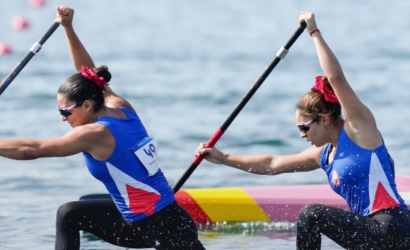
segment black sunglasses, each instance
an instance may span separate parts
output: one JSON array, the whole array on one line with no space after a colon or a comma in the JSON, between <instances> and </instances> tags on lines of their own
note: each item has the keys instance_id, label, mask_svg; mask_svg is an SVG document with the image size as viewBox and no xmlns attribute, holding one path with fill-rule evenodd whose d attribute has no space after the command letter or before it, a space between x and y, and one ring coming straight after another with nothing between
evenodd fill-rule
<instances>
[{"instance_id":1,"label":"black sunglasses","mask_svg":"<svg viewBox=\"0 0 410 250\"><path fill-rule=\"evenodd\" d=\"M57 108L60 114L63 116L67 117L71 115L72 113L71 111L75 108L80 106L83 104L81 103L79 104L75 104L69 107L65 108L61 108L59 107Z\"/></svg>"},{"instance_id":2,"label":"black sunglasses","mask_svg":"<svg viewBox=\"0 0 410 250\"><path fill-rule=\"evenodd\" d=\"M297 128L298 127L300 131L305 133L309 131L310 127L310 125L316 120L311 119L313 120L307 121L309 122L297 124Z\"/></svg>"}]
</instances>

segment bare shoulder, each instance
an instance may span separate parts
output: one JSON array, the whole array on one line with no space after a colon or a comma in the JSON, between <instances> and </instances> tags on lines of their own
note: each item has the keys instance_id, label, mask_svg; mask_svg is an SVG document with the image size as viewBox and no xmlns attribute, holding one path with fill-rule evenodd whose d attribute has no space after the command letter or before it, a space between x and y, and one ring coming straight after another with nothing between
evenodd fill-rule
<instances>
[{"instance_id":1,"label":"bare shoulder","mask_svg":"<svg viewBox=\"0 0 410 250\"><path fill-rule=\"evenodd\" d=\"M88 124L76 127L67 132L64 136L71 137L74 139L78 139L87 141L88 140L99 141L105 138L108 136L112 135L111 131L105 126L101 124L95 123L91 123L93 124Z\"/></svg>"},{"instance_id":2,"label":"bare shoulder","mask_svg":"<svg viewBox=\"0 0 410 250\"><path fill-rule=\"evenodd\" d=\"M87 152L91 155L98 160L104 160L108 158L114 150L115 146L115 140L114 136L110 130L106 126L99 124L94 123L80 126L74 128L66 134L64 136L67 142L71 142L72 147L78 149L75 151L83 151Z\"/></svg>"},{"instance_id":3,"label":"bare shoulder","mask_svg":"<svg viewBox=\"0 0 410 250\"><path fill-rule=\"evenodd\" d=\"M107 87L107 89L104 93L105 104L107 107L114 108L121 106L125 107L135 112L134 108L132 106L128 101L114 93L111 88Z\"/></svg>"}]
</instances>

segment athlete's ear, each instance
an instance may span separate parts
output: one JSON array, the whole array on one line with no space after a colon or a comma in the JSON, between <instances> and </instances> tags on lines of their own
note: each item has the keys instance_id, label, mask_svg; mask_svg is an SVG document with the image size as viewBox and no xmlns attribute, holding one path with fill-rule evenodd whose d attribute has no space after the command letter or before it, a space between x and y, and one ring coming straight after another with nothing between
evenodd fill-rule
<instances>
[{"instance_id":1,"label":"athlete's ear","mask_svg":"<svg viewBox=\"0 0 410 250\"><path fill-rule=\"evenodd\" d=\"M325 127L328 127L330 124L330 119L331 119L329 115L327 114L322 114L320 118L322 121Z\"/></svg>"},{"instance_id":2,"label":"athlete's ear","mask_svg":"<svg viewBox=\"0 0 410 250\"><path fill-rule=\"evenodd\" d=\"M85 111L88 113L90 113L92 108L92 104L89 100L85 100L83 106L84 104Z\"/></svg>"}]
</instances>

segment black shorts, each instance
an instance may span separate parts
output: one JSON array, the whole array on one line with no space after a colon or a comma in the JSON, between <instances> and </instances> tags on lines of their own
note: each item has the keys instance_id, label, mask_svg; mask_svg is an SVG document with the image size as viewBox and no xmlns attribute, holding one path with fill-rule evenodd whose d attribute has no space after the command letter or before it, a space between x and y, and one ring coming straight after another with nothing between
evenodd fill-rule
<instances>
[{"instance_id":1,"label":"black shorts","mask_svg":"<svg viewBox=\"0 0 410 250\"><path fill-rule=\"evenodd\" d=\"M300 211L297 226L297 249L320 249L321 243L321 234L325 235L341 246L346 249L393 250L410 249L410 211L400 208L394 208L382 210L367 217L356 213L333 207L317 204L312 204L305 207Z\"/></svg>"},{"instance_id":2,"label":"black shorts","mask_svg":"<svg viewBox=\"0 0 410 250\"><path fill-rule=\"evenodd\" d=\"M198 232L195 224L191 216L175 201L165 207L152 215L142 220L131 223L126 222L111 199L92 199L66 203L60 207L57 213L56 227L57 229L55 249L63 250L76 250L80 249L80 230L91 233L112 244L124 247L135 248L148 248L153 247L157 249L205 249L198 239Z\"/></svg>"}]
</instances>

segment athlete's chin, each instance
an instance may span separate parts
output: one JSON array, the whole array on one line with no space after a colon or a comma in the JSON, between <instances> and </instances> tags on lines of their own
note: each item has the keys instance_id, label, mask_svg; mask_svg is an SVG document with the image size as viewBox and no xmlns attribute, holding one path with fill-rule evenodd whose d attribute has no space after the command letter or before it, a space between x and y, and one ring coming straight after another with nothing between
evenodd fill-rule
<instances>
[{"instance_id":1,"label":"athlete's chin","mask_svg":"<svg viewBox=\"0 0 410 250\"><path fill-rule=\"evenodd\" d=\"M314 145L314 146L319 148L320 147L324 146L326 144L324 143L315 143L311 144Z\"/></svg>"},{"instance_id":2,"label":"athlete's chin","mask_svg":"<svg viewBox=\"0 0 410 250\"><path fill-rule=\"evenodd\" d=\"M319 147L320 147L324 145L324 143L321 143L312 141L308 141L308 144L309 142L312 146Z\"/></svg>"}]
</instances>

